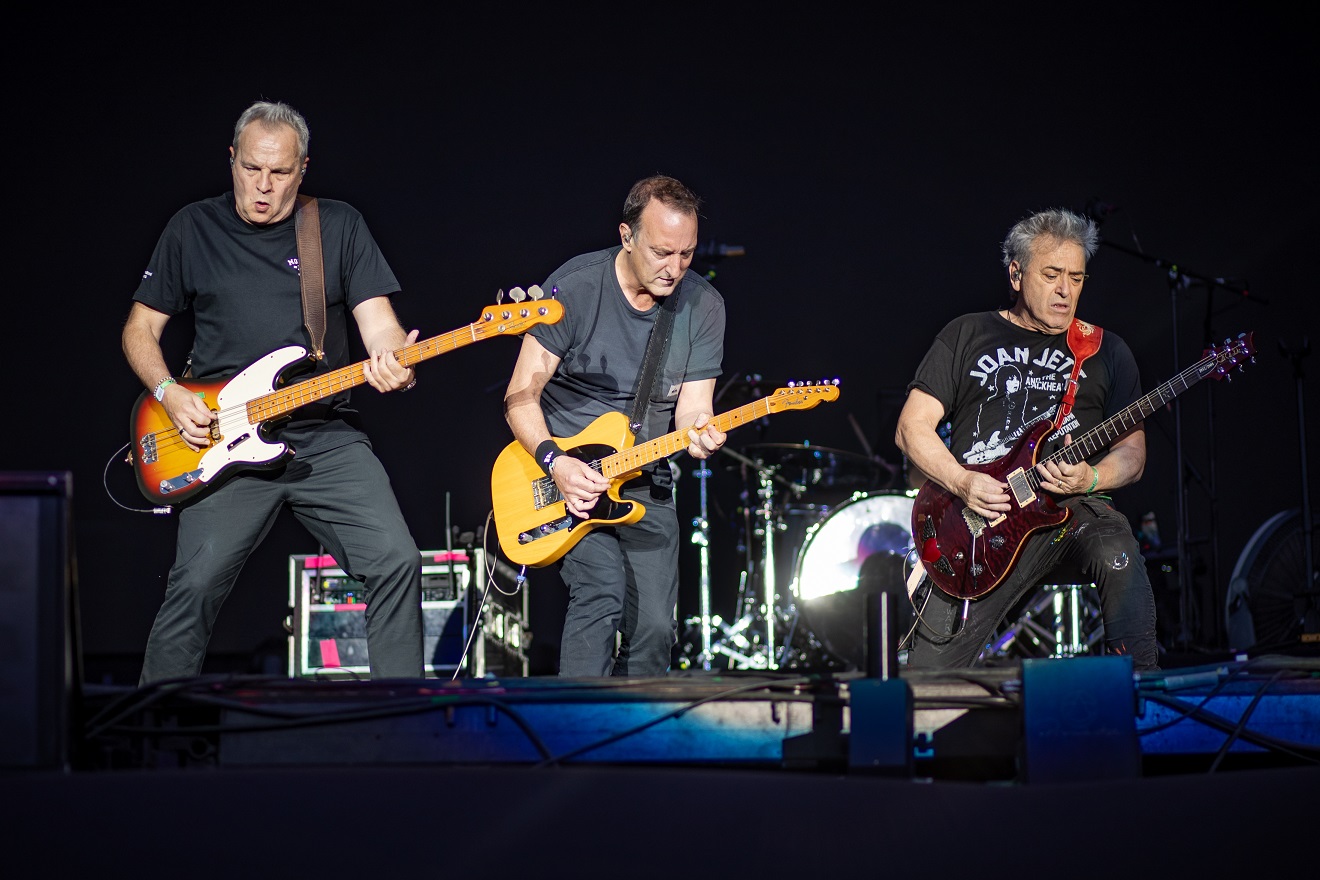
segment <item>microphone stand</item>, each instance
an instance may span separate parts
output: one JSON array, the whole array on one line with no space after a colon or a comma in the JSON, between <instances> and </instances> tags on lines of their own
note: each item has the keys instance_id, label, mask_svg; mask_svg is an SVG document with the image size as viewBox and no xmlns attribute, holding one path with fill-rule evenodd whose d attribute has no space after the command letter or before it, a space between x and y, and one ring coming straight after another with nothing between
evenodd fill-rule
<instances>
[{"instance_id":1,"label":"microphone stand","mask_svg":"<svg viewBox=\"0 0 1320 880\"><path fill-rule=\"evenodd\" d=\"M1249 292L1246 286L1233 279L1211 277L1180 267L1178 263L1102 239L1103 245L1136 257L1165 270L1170 292L1174 375L1180 371L1178 294L1180 290L1188 288L1193 280L1207 287L1205 326L1205 344L1213 344L1211 325L1213 295L1216 289L1223 289L1262 304L1267 304L1266 300ZM1174 425L1177 484L1176 498L1178 523L1177 539L1179 599L1179 645L1185 649L1192 644L1191 620L1193 613L1191 594L1191 567L1189 563L1190 527L1188 520L1188 465L1185 460L1182 432L1182 400L1177 396L1172 402ZM1218 573L1217 500L1212 394L1208 394L1207 401L1209 472L1209 482L1200 481L1209 498L1212 590L1218 598Z\"/></svg>"}]
</instances>

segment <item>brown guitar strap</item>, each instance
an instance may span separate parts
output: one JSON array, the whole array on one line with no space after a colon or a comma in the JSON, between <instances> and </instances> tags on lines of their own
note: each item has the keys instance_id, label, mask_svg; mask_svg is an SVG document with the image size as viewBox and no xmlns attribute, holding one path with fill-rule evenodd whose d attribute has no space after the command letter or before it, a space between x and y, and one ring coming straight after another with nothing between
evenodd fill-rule
<instances>
[{"instance_id":1,"label":"brown guitar strap","mask_svg":"<svg viewBox=\"0 0 1320 880\"><path fill-rule=\"evenodd\" d=\"M315 197L298 194L295 215L295 225L305 325L309 333L315 360L322 360L325 356L323 347L326 328L326 307L318 203Z\"/></svg>"},{"instance_id":2,"label":"brown guitar strap","mask_svg":"<svg viewBox=\"0 0 1320 880\"><path fill-rule=\"evenodd\" d=\"M1099 349L1103 336L1103 329L1075 318L1067 331L1067 343L1074 357L1074 363L1065 394L1054 424L1055 429L1061 426L1065 417L1074 405L1082 363Z\"/></svg>"}]
</instances>

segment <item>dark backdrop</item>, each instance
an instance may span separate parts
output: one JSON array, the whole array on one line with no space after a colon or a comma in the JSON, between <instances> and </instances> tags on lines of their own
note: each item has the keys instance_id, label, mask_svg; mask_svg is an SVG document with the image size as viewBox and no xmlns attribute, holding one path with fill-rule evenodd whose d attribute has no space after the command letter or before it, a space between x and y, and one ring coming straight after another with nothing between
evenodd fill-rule
<instances>
[{"instance_id":1,"label":"dark backdrop","mask_svg":"<svg viewBox=\"0 0 1320 880\"><path fill-rule=\"evenodd\" d=\"M141 390L119 351L119 328L159 230L178 206L228 188L227 148L236 116L255 98L287 100L306 114L313 135L306 193L348 200L363 212L404 287L395 304L405 324L431 337L474 321L499 290L540 281L567 256L614 243L622 198L634 179L659 170L681 178L705 199L702 241L743 247L745 255L707 264L730 310L724 385L757 373L770 389L790 380L840 379L839 401L741 429L729 443L811 443L900 463L891 438L902 389L933 335L954 314L1006 303L998 245L1009 225L1033 209L1107 204L1101 248L1079 311L1132 345L1149 388L1198 358L1206 342L1253 329L1259 361L1231 383L1205 383L1182 397L1182 438L1197 593L1209 609L1195 621L1196 642L1213 647L1222 638L1214 611L1235 561L1260 523L1302 499L1297 375L1278 345L1298 348L1314 329L1311 219L1317 193L1315 149L1307 133L1316 98L1315 35L1296 21L1262 13L1224 17L1107 11L1099 15L939 12L856 18L837 7L788 14L757 6L699 13L667 6L560 13L438 11L420 14L222 5L205 16L167 8L36 21L9 59L13 120L10 138L11 227L18 233L5 334L12 356L11 412L0 469L73 471L84 653L133 681L172 556L173 517L145 515L123 456L129 410ZM368 390L354 394L421 547L444 547L447 525L475 532L487 526L489 465L509 438L500 399L518 343L498 338L422 364L415 393L382 397ZM254 553L222 615L211 648L216 657L281 657L290 555L317 550L290 518ZM1177 422L1168 410L1150 417L1147 477L1118 496L1133 521L1153 510L1169 542L1178 528ZM737 591L739 493L747 488L726 455L711 475L711 593L717 611L729 612ZM552 672L564 595L553 576L531 572L534 672ZM1251 296L1198 284L1170 287L1168 262L1196 275L1238 279ZM695 548L685 543L681 616L696 614L700 575ZM700 493L686 458L678 492L686 521ZM165 342L176 364L187 349L187 322L175 321Z\"/></svg>"}]
</instances>

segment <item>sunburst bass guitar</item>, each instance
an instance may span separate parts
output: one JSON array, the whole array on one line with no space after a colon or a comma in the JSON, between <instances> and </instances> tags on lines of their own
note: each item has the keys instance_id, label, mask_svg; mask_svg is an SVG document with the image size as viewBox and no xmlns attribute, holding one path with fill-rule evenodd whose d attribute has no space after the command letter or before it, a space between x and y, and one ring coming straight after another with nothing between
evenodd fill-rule
<instances>
[{"instance_id":1,"label":"sunburst bass guitar","mask_svg":"<svg viewBox=\"0 0 1320 880\"><path fill-rule=\"evenodd\" d=\"M208 381L177 380L179 385L202 398L213 412L208 446L193 451L182 439L163 408L150 391L144 391L134 406L130 420L132 451L129 456L141 492L152 504L182 506L199 500L231 476L245 470L274 468L295 454L289 444L272 440L269 433L276 423L300 407L366 382L363 361L300 381L284 382L284 377L296 374L311 365L308 349L294 345L274 350L228 379ZM554 324L563 318L563 304L553 299L540 299L540 287L528 288L534 299L493 305L485 308L477 321L459 329L408 345L393 353L405 368L483 339L520 334L538 324Z\"/></svg>"},{"instance_id":2,"label":"sunburst bass guitar","mask_svg":"<svg viewBox=\"0 0 1320 880\"><path fill-rule=\"evenodd\" d=\"M612 482L610 487L602 494L586 519L568 513L565 502L552 478L544 475L535 459L515 440L497 456L491 476L493 516L502 551L515 564L541 568L557 561L592 530L604 526L625 526L638 522L646 512L643 504L620 500L620 486L639 475L645 465L688 448L690 426L637 445L625 414L616 412L599 416L578 435L555 440L567 454L585 462ZM786 386L761 399L712 418L710 424L725 433L748 422L781 411L810 409L821 403L838 399L838 384Z\"/></svg>"},{"instance_id":3,"label":"sunburst bass guitar","mask_svg":"<svg viewBox=\"0 0 1320 880\"><path fill-rule=\"evenodd\" d=\"M1077 464L1103 449L1163 405L1207 377L1220 379L1255 356L1251 333L1243 333L1225 342L1223 348L1211 347L1197 363L1044 459L1037 460L1040 442L1054 430L1052 421L1046 418L1022 436L1009 453L991 463L966 466L968 470L982 472L1008 484L1012 510L989 521L966 506L962 500L929 479L919 491L913 505L911 528L926 574L940 590L958 599L973 599L989 593L1009 575L1029 534L1064 523L1072 512L1056 502L1053 496L1039 490L1041 479L1035 466L1048 460Z\"/></svg>"}]
</instances>

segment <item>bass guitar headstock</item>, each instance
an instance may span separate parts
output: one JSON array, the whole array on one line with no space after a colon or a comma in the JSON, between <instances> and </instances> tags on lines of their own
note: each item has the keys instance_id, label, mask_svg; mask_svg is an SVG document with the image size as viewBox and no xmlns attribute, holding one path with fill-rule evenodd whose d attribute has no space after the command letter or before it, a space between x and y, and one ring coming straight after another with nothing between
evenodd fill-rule
<instances>
[{"instance_id":1,"label":"bass guitar headstock","mask_svg":"<svg viewBox=\"0 0 1320 880\"><path fill-rule=\"evenodd\" d=\"M538 324L555 324L563 318L564 310L562 303L552 298L547 299L540 285L532 285L525 291L520 287L514 287L508 292L509 304L504 303L505 293L502 289L496 293L496 304L484 310L477 324L482 326L483 332L495 335L518 335Z\"/></svg>"}]
</instances>

